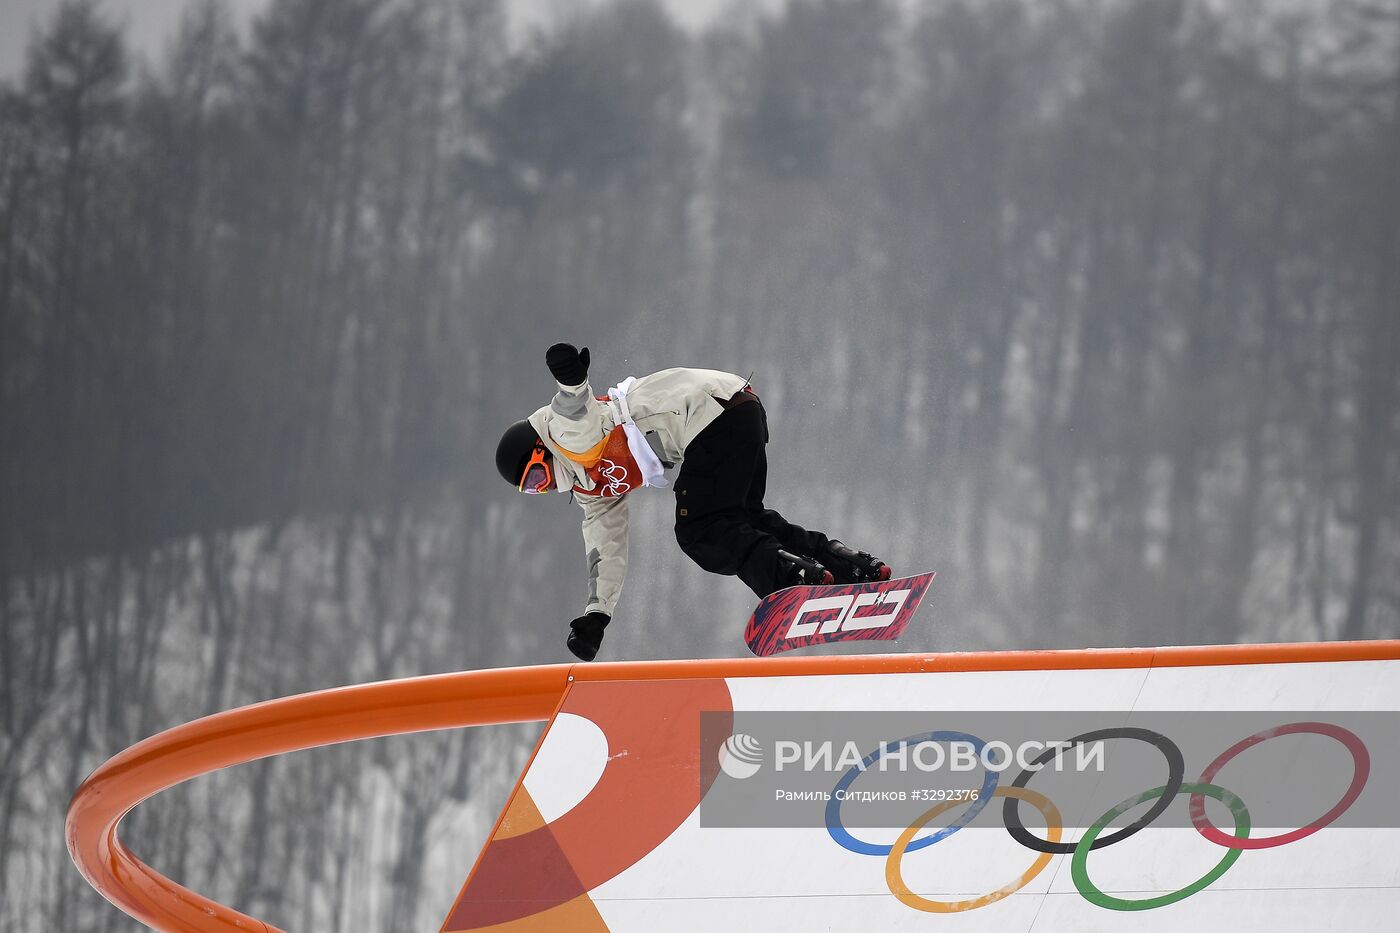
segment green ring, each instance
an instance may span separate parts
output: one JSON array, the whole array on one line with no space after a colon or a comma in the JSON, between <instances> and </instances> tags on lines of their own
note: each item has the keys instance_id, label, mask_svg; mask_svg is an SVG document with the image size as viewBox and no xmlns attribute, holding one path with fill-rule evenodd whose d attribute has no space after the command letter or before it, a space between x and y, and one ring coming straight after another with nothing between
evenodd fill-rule
<instances>
[{"instance_id":1,"label":"green ring","mask_svg":"<svg viewBox=\"0 0 1400 933\"><path fill-rule=\"evenodd\" d=\"M1097 820L1078 842L1072 856L1071 875L1077 890L1089 902L1104 908L1123 911L1149 910L1180 901L1207 887L1223 875L1241 854L1242 849L1230 849L1217 865L1202 877L1177 891L1155 897L1136 900L1120 899L1104 893L1089 880L1087 869L1087 857L1094 840L1112 820L1142 803L1162 796L1167 788L1163 785L1122 801ZM1178 793L1201 794L1215 798L1230 808L1235 820L1235 837L1248 838L1250 827L1249 813L1242 800L1232 792L1213 784L1197 783L1182 783Z\"/></svg>"}]
</instances>

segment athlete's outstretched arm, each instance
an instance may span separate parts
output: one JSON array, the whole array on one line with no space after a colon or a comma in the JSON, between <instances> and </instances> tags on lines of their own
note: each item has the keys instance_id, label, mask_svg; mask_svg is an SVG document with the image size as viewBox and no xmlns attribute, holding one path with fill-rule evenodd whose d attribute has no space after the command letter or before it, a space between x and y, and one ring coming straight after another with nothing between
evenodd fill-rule
<instances>
[{"instance_id":1,"label":"athlete's outstretched arm","mask_svg":"<svg viewBox=\"0 0 1400 933\"><path fill-rule=\"evenodd\" d=\"M579 495L577 499L584 512L582 528L589 573L589 594L585 613L597 611L612 616L620 595L627 569L628 533L628 508L626 496L610 497Z\"/></svg>"},{"instance_id":2,"label":"athlete's outstretched arm","mask_svg":"<svg viewBox=\"0 0 1400 933\"><path fill-rule=\"evenodd\" d=\"M590 359L588 349L576 350L572 345L560 343L550 347L546 355L546 362L558 385L558 390L551 403L551 409L558 417L550 429L553 441L572 453L583 455L588 453L606 436L604 417L608 409L595 398L586 373Z\"/></svg>"}]
</instances>

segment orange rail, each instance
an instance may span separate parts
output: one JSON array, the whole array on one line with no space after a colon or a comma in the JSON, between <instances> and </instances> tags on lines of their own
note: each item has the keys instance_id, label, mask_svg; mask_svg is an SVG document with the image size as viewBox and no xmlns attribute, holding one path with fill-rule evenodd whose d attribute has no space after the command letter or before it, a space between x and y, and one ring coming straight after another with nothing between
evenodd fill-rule
<instances>
[{"instance_id":1,"label":"orange rail","mask_svg":"<svg viewBox=\"0 0 1400 933\"><path fill-rule=\"evenodd\" d=\"M237 930L275 933L277 929L189 890L146 866L117 838L116 827L125 814L152 795L194 777L273 755L358 739L454 727L548 720L572 681L1004 670L1131 668L1295 662L1400 659L1400 640L1334 643L857 656L597 663L472 671L345 687L273 700L206 717L145 739L101 765L77 790L67 813L66 834L69 852L86 879L112 903L152 928L170 933L212 933Z\"/></svg>"}]
</instances>

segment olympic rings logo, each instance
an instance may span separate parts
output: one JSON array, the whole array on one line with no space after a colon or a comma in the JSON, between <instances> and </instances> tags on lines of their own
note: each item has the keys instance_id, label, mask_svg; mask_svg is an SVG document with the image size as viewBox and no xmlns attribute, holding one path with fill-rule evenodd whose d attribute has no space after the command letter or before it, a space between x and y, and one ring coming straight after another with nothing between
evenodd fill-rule
<instances>
[{"instance_id":1,"label":"olympic rings logo","mask_svg":"<svg viewBox=\"0 0 1400 933\"><path fill-rule=\"evenodd\" d=\"M826 827L833 841L856 854L884 857L886 881L891 893L910 908L933 913L957 913L990 905L1024 887L1043 870L1055 854L1071 854L1071 876L1076 889L1089 902L1109 910L1134 911L1154 909L1183 900L1216 882L1246 850L1284 846L1317 832L1339 818L1360 796L1370 772L1370 755L1364 742L1351 731L1331 723L1295 722L1261 731L1232 745L1207 766L1195 782L1184 782L1184 761L1180 748L1166 736L1143 728L1115 727L1084 733L1044 752L1006 786L999 786L999 772L988 768L976 800L946 800L927 810L906 827L892 845L874 844L854 837L842 823L841 808L847 790L858 775L885 755L907 745L954 741L970 743L980 755L986 743L978 737L955 731L931 731L886 743L841 775L826 806ZM1352 754L1354 775L1345 793L1326 813L1298 829L1268 837L1250 838L1250 814L1240 796L1212 782L1226 764L1247 750L1270 739L1287 734L1315 734L1335 739ZM1062 842L1063 822L1060 812L1047 797L1027 787L1035 771L1066 747L1115 739L1142 741L1159 749L1167 763L1167 782L1121 801L1098 818L1076 843ZM1189 793L1189 812L1193 826L1205 839L1226 850L1219 862L1201 877L1175 891L1149 898L1122 899L1103 892L1088 876L1088 853L1126 839L1156 820L1178 794ZM1003 820L1013 839L1039 854L1029 867L1010 882L980 897L959 901L941 901L915 894L902 877L904 855L941 842L967 825L996 797L1003 798ZM1230 810L1234 823L1232 836L1210 823L1205 810L1205 797L1217 799ZM1023 801L1038 810L1046 821L1046 839L1030 834L1020 817L1019 806ZM915 838L938 816L963 803L969 806L956 820L923 837ZM1104 836L1103 831L1117 818L1150 801L1156 801L1140 818Z\"/></svg>"}]
</instances>

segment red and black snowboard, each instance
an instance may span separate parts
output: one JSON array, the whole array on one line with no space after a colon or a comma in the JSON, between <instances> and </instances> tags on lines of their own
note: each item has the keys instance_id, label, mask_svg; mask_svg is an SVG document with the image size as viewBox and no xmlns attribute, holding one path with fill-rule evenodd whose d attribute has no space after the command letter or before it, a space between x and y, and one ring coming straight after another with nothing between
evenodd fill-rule
<instances>
[{"instance_id":1,"label":"red and black snowboard","mask_svg":"<svg viewBox=\"0 0 1400 933\"><path fill-rule=\"evenodd\" d=\"M852 640L894 640L904 631L936 574L930 572L903 578L865 583L790 587L768 595L758 604L746 627L745 642L755 655L762 657L801 647Z\"/></svg>"}]
</instances>

